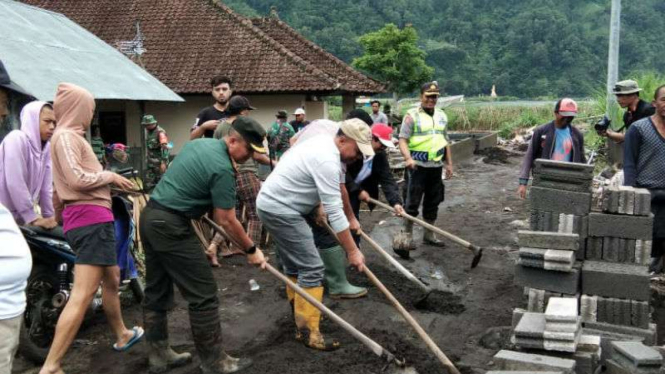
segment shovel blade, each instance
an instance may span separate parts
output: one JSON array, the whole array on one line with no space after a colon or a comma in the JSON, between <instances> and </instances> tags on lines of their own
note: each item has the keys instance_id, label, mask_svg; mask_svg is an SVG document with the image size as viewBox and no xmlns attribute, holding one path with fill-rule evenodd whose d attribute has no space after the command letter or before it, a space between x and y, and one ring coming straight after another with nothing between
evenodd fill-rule
<instances>
[{"instance_id":1,"label":"shovel blade","mask_svg":"<svg viewBox=\"0 0 665 374\"><path fill-rule=\"evenodd\" d=\"M476 268L482 258L483 253L483 249L481 248L477 248L475 249L474 250L474 257L471 264L471 269Z\"/></svg>"}]
</instances>

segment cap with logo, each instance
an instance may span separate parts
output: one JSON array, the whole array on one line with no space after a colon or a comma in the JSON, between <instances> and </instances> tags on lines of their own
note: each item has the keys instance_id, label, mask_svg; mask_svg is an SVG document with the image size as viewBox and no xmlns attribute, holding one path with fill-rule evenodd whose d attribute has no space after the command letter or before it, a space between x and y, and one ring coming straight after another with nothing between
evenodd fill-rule
<instances>
[{"instance_id":1,"label":"cap with logo","mask_svg":"<svg viewBox=\"0 0 665 374\"><path fill-rule=\"evenodd\" d=\"M276 114L275 116L278 118L288 118L288 114L286 110L279 110Z\"/></svg>"},{"instance_id":2,"label":"cap with logo","mask_svg":"<svg viewBox=\"0 0 665 374\"><path fill-rule=\"evenodd\" d=\"M375 153L371 144L371 131L368 125L360 119L355 118L342 121L340 124L340 129L344 134L347 137L356 141L358 147L362 154L366 157L374 156Z\"/></svg>"},{"instance_id":3,"label":"cap with logo","mask_svg":"<svg viewBox=\"0 0 665 374\"><path fill-rule=\"evenodd\" d=\"M241 135L244 140L248 142L254 151L260 153L267 153L263 143L266 136L266 132L262 125L253 119L245 116L240 116L235 119L231 125L232 128Z\"/></svg>"},{"instance_id":4,"label":"cap with logo","mask_svg":"<svg viewBox=\"0 0 665 374\"><path fill-rule=\"evenodd\" d=\"M251 106L249 101L245 96L237 95L230 98L227 110L230 114L238 114L242 111L247 109L248 110L252 110L257 109Z\"/></svg>"},{"instance_id":5,"label":"cap with logo","mask_svg":"<svg viewBox=\"0 0 665 374\"><path fill-rule=\"evenodd\" d=\"M564 117L573 117L577 116L578 111L578 107L577 103L573 100L569 98L561 99L557 106L556 111L558 114Z\"/></svg>"},{"instance_id":6,"label":"cap with logo","mask_svg":"<svg viewBox=\"0 0 665 374\"><path fill-rule=\"evenodd\" d=\"M304 115L306 114L304 109L302 108L297 108L294 113L294 115Z\"/></svg>"},{"instance_id":7,"label":"cap with logo","mask_svg":"<svg viewBox=\"0 0 665 374\"><path fill-rule=\"evenodd\" d=\"M154 115L152 115L146 114L148 115L144 115L141 122L142 125L148 125L157 124L157 120L155 119Z\"/></svg>"},{"instance_id":8,"label":"cap with logo","mask_svg":"<svg viewBox=\"0 0 665 374\"><path fill-rule=\"evenodd\" d=\"M395 148L395 143L394 145L392 135L393 131L392 128L382 123L376 123L371 128L372 135L376 137L383 145L389 148Z\"/></svg>"},{"instance_id":9,"label":"cap with logo","mask_svg":"<svg viewBox=\"0 0 665 374\"><path fill-rule=\"evenodd\" d=\"M429 96L440 95L439 84L435 81L431 81L433 82L429 82L422 85L421 88L420 92L426 96Z\"/></svg>"},{"instance_id":10,"label":"cap with logo","mask_svg":"<svg viewBox=\"0 0 665 374\"><path fill-rule=\"evenodd\" d=\"M612 92L616 95L626 95L631 94L638 93L643 90L639 86L637 82L633 80L625 80L616 83Z\"/></svg>"}]
</instances>

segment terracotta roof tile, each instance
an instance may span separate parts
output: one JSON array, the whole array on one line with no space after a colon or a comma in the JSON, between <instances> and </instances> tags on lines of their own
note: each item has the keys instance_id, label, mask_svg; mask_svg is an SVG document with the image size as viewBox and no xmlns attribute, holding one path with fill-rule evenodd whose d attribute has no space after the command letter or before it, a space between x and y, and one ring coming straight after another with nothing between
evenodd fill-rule
<instances>
[{"instance_id":1,"label":"terracotta roof tile","mask_svg":"<svg viewBox=\"0 0 665 374\"><path fill-rule=\"evenodd\" d=\"M336 92L371 93L386 91L383 85L363 75L300 35L283 22L272 18L250 20L239 15L219 2L206 0L25 0L23 2L64 14L111 45L133 39L136 34L135 21L139 21L144 38L145 53L140 57L146 69L174 91L185 94L210 92L209 81L212 76L222 74L229 76L234 82L237 91L247 93L290 92L307 92L330 93Z\"/></svg>"}]
</instances>

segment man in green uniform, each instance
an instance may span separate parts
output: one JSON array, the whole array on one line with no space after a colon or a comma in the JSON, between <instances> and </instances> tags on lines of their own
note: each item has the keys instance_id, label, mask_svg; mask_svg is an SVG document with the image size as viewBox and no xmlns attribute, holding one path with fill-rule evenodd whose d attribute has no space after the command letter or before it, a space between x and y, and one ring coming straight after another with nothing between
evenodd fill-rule
<instances>
[{"instance_id":1,"label":"man in green uniform","mask_svg":"<svg viewBox=\"0 0 665 374\"><path fill-rule=\"evenodd\" d=\"M153 115L144 115L141 123L146 129L147 168L145 184L146 190L151 191L158 183L163 175L166 171L169 160L169 152L168 139L165 130L159 126L157 121Z\"/></svg>"},{"instance_id":2,"label":"man in green uniform","mask_svg":"<svg viewBox=\"0 0 665 374\"><path fill-rule=\"evenodd\" d=\"M91 142L92 149L103 168L106 166L105 146L101 134L99 126L95 126L92 131Z\"/></svg>"},{"instance_id":3,"label":"man in green uniform","mask_svg":"<svg viewBox=\"0 0 665 374\"><path fill-rule=\"evenodd\" d=\"M453 164L446 130L448 121L445 113L436 107L440 93L438 83L435 81L424 84L421 88L421 103L416 108L410 109L404 117L399 134L399 147L406 163L404 194L405 212L414 217L418 216L421 204L423 217L429 224L434 224L437 218L439 204L444 201L444 195L445 191L442 179L444 165L446 179L453 176ZM437 246L443 246L443 242L438 239L433 232L426 230L424 236L425 243ZM405 219L404 224L404 232L407 243L412 241L413 222ZM394 244L395 252L405 258L409 258L409 250Z\"/></svg>"},{"instance_id":4,"label":"man in green uniform","mask_svg":"<svg viewBox=\"0 0 665 374\"><path fill-rule=\"evenodd\" d=\"M276 121L271 126L268 132L268 137L270 144L270 150L278 161L282 156L290 147L290 140L295 134L293 127L287 122L288 114L285 110L279 110L276 115Z\"/></svg>"},{"instance_id":5,"label":"man in green uniform","mask_svg":"<svg viewBox=\"0 0 665 374\"><path fill-rule=\"evenodd\" d=\"M190 354L177 354L170 347L168 342L167 311L174 306L173 284L177 286L182 296L187 302L193 340L200 359L202 374L216 374L236 372L248 366L252 361L231 357L223 351L217 284L197 236L190 221L199 218L212 209L212 217L247 255L249 264L265 267L265 258L235 216L236 186L234 163L241 163L249 159L254 152L264 153L265 130L255 121L245 117L241 117L232 123L232 130L222 139L196 139L185 144L155 189L140 218L140 235L145 252L146 274L145 298L143 303L150 372L162 372L173 366L183 365L191 359Z\"/></svg>"}]
</instances>

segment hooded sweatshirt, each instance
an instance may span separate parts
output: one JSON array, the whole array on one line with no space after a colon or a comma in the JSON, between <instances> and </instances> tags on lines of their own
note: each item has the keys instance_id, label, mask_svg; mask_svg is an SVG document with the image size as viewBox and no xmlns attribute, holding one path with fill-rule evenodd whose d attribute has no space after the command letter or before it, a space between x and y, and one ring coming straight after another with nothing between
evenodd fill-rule
<instances>
[{"instance_id":1,"label":"hooded sweatshirt","mask_svg":"<svg viewBox=\"0 0 665 374\"><path fill-rule=\"evenodd\" d=\"M10 132L0 145L0 202L8 209L19 224L28 224L39 217L35 212L34 205L38 202L43 217L48 218L54 215L52 196L53 192L52 181L50 147L49 142L42 144L40 133L40 115L42 108L48 103L40 101L33 101L25 106L21 112L21 129Z\"/></svg>"},{"instance_id":2,"label":"hooded sweatshirt","mask_svg":"<svg viewBox=\"0 0 665 374\"><path fill-rule=\"evenodd\" d=\"M53 163L53 178L55 187L54 202L57 216L60 216L64 207L83 205L91 205L111 209L110 185L114 176L113 172L104 171L91 146L84 137L93 117L95 106L94 97L86 90L71 83L61 83L58 87L54 103L54 112L58 125L51 141L51 155Z\"/></svg>"}]
</instances>

